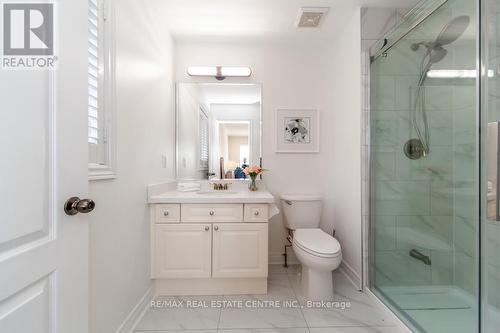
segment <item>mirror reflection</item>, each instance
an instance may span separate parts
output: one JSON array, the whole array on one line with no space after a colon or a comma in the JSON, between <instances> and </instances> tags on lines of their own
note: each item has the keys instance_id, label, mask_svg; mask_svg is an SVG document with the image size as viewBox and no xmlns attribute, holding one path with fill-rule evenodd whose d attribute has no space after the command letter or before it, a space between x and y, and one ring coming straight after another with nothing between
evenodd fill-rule
<instances>
[{"instance_id":1,"label":"mirror reflection","mask_svg":"<svg viewBox=\"0 0 500 333\"><path fill-rule=\"evenodd\" d=\"M218 179L244 179L245 175L242 171L246 165L261 165L261 85L248 84L179 83L177 87L176 127L177 147L177 178L183 180Z\"/></svg>"}]
</instances>

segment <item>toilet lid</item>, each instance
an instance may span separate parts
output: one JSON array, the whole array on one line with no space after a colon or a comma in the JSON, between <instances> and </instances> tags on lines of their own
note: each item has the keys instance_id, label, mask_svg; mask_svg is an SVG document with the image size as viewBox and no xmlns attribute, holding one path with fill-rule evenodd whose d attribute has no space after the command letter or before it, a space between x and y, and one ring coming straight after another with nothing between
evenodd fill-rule
<instances>
[{"instance_id":1,"label":"toilet lid","mask_svg":"<svg viewBox=\"0 0 500 333\"><path fill-rule=\"evenodd\" d=\"M311 252L316 253L320 255L331 255L333 256L341 252L341 248L339 242L333 237L320 229L298 229L294 231L294 236L293 238L296 244L305 250Z\"/></svg>"}]
</instances>

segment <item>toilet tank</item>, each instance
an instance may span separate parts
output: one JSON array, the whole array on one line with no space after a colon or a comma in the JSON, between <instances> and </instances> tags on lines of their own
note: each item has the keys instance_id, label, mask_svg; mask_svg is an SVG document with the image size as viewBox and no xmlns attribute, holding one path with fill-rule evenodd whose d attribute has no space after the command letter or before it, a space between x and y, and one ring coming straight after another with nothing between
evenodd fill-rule
<instances>
[{"instance_id":1,"label":"toilet tank","mask_svg":"<svg viewBox=\"0 0 500 333\"><path fill-rule=\"evenodd\" d=\"M322 205L322 197L317 195L282 195L281 198L282 209L284 214L286 228L293 230L303 228L315 228L319 227L321 217Z\"/></svg>"}]
</instances>

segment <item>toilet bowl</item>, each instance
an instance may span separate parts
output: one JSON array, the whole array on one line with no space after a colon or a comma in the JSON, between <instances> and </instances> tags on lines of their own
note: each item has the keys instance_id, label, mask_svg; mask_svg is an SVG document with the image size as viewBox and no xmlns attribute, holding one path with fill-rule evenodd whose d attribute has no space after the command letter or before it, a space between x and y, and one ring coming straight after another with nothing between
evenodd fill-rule
<instances>
[{"instance_id":1,"label":"toilet bowl","mask_svg":"<svg viewBox=\"0 0 500 333\"><path fill-rule=\"evenodd\" d=\"M297 258L302 265L301 286L306 297L310 300L316 301L323 300L332 300L333 296L333 286L332 271L338 268L341 262L342 257L340 245L337 240L320 229L298 229L293 232L293 239L292 246Z\"/></svg>"},{"instance_id":2,"label":"toilet bowl","mask_svg":"<svg viewBox=\"0 0 500 333\"><path fill-rule=\"evenodd\" d=\"M281 200L287 228L292 231L292 246L297 258L302 265L301 285L304 295L309 300L316 301L329 300L333 300L333 278L332 271L338 268L342 259L341 247L338 241L333 237L319 228L322 204L321 206L321 196L311 195L282 195Z\"/></svg>"}]
</instances>

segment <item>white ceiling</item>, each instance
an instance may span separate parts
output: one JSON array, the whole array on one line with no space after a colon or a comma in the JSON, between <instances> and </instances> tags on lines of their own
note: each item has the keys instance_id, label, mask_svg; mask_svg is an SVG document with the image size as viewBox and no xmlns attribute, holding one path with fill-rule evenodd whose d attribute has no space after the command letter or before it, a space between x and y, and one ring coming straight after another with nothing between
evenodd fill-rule
<instances>
[{"instance_id":1,"label":"white ceiling","mask_svg":"<svg viewBox=\"0 0 500 333\"><path fill-rule=\"evenodd\" d=\"M406 8L412 6L417 0L274 0L147 0L153 11L161 15L169 31L176 40L186 41L210 41L229 42L245 40L268 40L295 41L299 40L308 41L322 41L330 39L342 31L342 24L351 17L345 13L347 9L359 6L370 7L385 7ZM295 23L300 7L330 7L329 11L325 17L323 22L319 28L296 28Z\"/></svg>"}]
</instances>

